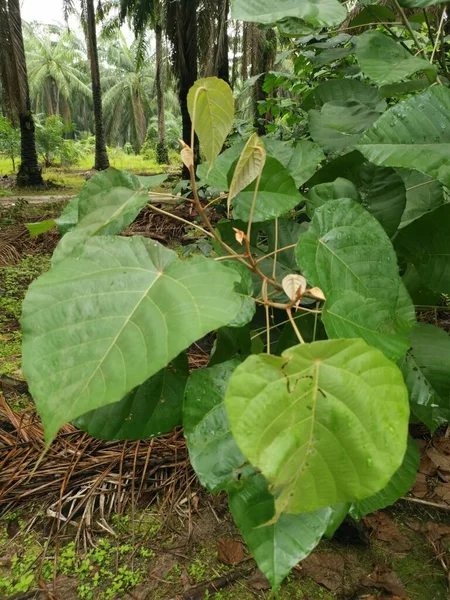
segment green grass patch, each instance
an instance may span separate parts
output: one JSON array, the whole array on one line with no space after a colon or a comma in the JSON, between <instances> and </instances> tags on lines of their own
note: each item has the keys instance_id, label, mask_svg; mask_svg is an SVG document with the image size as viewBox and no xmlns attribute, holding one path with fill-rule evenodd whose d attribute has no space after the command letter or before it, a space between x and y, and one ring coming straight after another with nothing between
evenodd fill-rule
<instances>
[{"instance_id":1,"label":"green grass patch","mask_svg":"<svg viewBox=\"0 0 450 600\"><path fill-rule=\"evenodd\" d=\"M20 367L21 353L21 336L19 323L24 296L31 282L50 267L50 257L46 255L25 255L17 265L0 269L0 375L10 375Z\"/></svg>"}]
</instances>

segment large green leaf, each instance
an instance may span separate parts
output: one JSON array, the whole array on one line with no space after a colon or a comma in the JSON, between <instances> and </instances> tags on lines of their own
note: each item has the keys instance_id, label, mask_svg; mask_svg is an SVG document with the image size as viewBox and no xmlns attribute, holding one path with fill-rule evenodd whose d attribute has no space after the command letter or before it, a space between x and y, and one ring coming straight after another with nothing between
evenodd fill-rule
<instances>
[{"instance_id":1,"label":"large green leaf","mask_svg":"<svg viewBox=\"0 0 450 600\"><path fill-rule=\"evenodd\" d=\"M279 357L266 355L250 356L234 371L227 388L225 403L234 439L245 456L268 480L275 497L276 514L309 512L343 502L362 500L383 488L401 464L406 448L409 411L407 391L400 370L379 351L370 347L363 340L329 340L291 347Z\"/></svg>"},{"instance_id":2,"label":"large green leaf","mask_svg":"<svg viewBox=\"0 0 450 600\"><path fill-rule=\"evenodd\" d=\"M319 165L325 158L323 151L318 145L308 140L299 140L293 145L289 142L284 142L270 138L262 138L268 154L279 161L290 173L298 187L302 186L308 179L313 176Z\"/></svg>"},{"instance_id":3,"label":"large green leaf","mask_svg":"<svg viewBox=\"0 0 450 600\"><path fill-rule=\"evenodd\" d=\"M343 178L337 178L336 181L319 184L311 188L307 195L306 206L308 216L312 218L316 209L328 201L333 200L347 198L353 199L359 202L360 198L358 191L352 182Z\"/></svg>"},{"instance_id":4,"label":"large green leaf","mask_svg":"<svg viewBox=\"0 0 450 600\"><path fill-rule=\"evenodd\" d=\"M345 18L347 13L346 9L336 0L303 0L299 3L298 0L278 0L275 5L272 0L233 0L232 7L232 18L238 20L270 24L278 21L287 17L295 17L303 20L315 26L332 26L340 24Z\"/></svg>"},{"instance_id":5,"label":"large green leaf","mask_svg":"<svg viewBox=\"0 0 450 600\"><path fill-rule=\"evenodd\" d=\"M318 184L332 182L338 178L343 178L359 185L360 179L360 169L365 160L364 156L356 150L354 150L346 154L339 156L324 164L306 184L309 189Z\"/></svg>"},{"instance_id":6,"label":"large green leaf","mask_svg":"<svg viewBox=\"0 0 450 600\"><path fill-rule=\"evenodd\" d=\"M322 318L329 338L346 338L361 337L369 344L383 351L386 356L394 361L404 356L409 348L409 327L394 319L390 310L380 301L374 298L368 298L353 291L332 290L327 296L327 301L323 309Z\"/></svg>"},{"instance_id":7,"label":"large green leaf","mask_svg":"<svg viewBox=\"0 0 450 600\"><path fill-rule=\"evenodd\" d=\"M436 67L426 60L412 55L401 45L388 36L378 31L370 30L359 36L356 47L356 56L361 69L365 75L380 85L399 82L418 72L424 72L432 82L436 76Z\"/></svg>"},{"instance_id":8,"label":"large green leaf","mask_svg":"<svg viewBox=\"0 0 450 600\"><path fill-rule=\"evenodd\" d=\"M406 188L406 205L401 219L400 228L403 228L413 221L428 213L438 208L445 202L442 183L418 171L413 171L405 169L397 169L398 174L402 177Z\"/></svg>"},{"instance_id":9,"label":"large green leaf","mask_svg":"<svg viewBox=\"0 0 450 600\"><path fill-rule=\"evenodd\" d=\"M317 53L315 57L310 59L313 64L315 68L319 68L329 64L347 57L354 53L355 51L353 47L346 47L342 48L329 48Z\"/></svg>"},{"instance_id":10,"label":"large green leaf","mask_svg":"<svg viewBox=\"0 0 450 600\"><path fill-rule=\"evenodd\" d=\"M355 100L381 113L386 109L386 103L380 96L377 88L366 84L357 80L349 79L331 79L318 85L306 98L302 104L302 109L307 110L314 108L319 108L329 102L345 102Z\"/></svg>"},{"instance_id":11,"label":"large green leaf","mask_svg":"<svg viewBox=\"0 0 450 600\"><path fill-rule=\"evenodd\" d=\"M361 169L360 176L362 188L360 190L363 200L363 204L367 209L381 224L389 237L392 237L398 228L406 205L406 189L402 178L391 168L378 167L370 163L365 163Z\"/></svg>"},{"instance_id":12,"label":"large green leaf","mask_svg":"<svg viewBox=\"0 0 450 600\"><path fill-rule=\"evenodd\" d=\"M404 255L408 261L413 263L417 270L422 281L427 287L436 292L450 294L450 204L445 204L434 211L425 215L411 223L400 231L396 239L396 247Z\"/></svg>"},{"instance_id":13,"label":"large green leaf","mask_svg":"<svg viewBox=\"0 0 450 600\"><path fill-rule=\"evenodd\" d=\"M390 241L382 227L360 204L348 199L330 201L317 209L308 232L301 235L297 247L297 258L299 266L307 279L312 285L320 287L328 299L324 308L324 322L328 334L349 337L360 337L384 351L391 357L401 348L407 348L407 334L415 322L414 306L399 275L396 254Z\"/></svg>"},{"instance_id":14,"label":"large green leaf","mask_svg":"<svg viewBox=\"0 0 450 600\"><path fill-rule=\"evenodd\" d=\"M411 341L411 347L407 355L400 365L410 394L411 411L434 432L439 426L450 421L450 336L444 331L432 325L420 323L412 332Z\"/></svg>"},{"instance_id":15,"label":"large green leaf","mask_svg":"<svg viewBox=\"0 0 450 600\"><path fill-rule=\"evenodd\" d=\"M56 264L71 253L76 246L92 236L114 234L119 233L133 221L148 201L148 189L159 184L168 177L164 175L146 178L145 187L138 176L111 168L98 173L89 180L78 196L78 224L62 238L52 257L52 263Z\"/></svg>"},{"instance_id":16,"label":"large green leaf","mask_svg":"<svg viewBox=\"0 0 450 600\"><path fill-rule=\"evenodd\" d=\"M415 440L409 435L407 449L402 464L392 477L385 488L372 496L361 501L352 504L349 511L351 516L356 519L360 519L370 513L387 507L393 504L408 492L416 480L417 472L420 460L420 454Z\"/></svg>"},{"instance_id":17,"label":"large green leaf","mask_svg":"<svg viewBox=\"0 0 450 600\"><path fill-rule=\"evenodd\" d=\"M60 235L62 236L73 228L77 224L79 219L78 214L80 195L78 195L69 202L64 209L61 214L56 221Z\"/></svg>"},{"instance_id":18,"label":"large green leaf","mask_svg":"<svg viewBox=\"0 0 450 600\"><path fill-rule=\"evenodd\" d=\"M279 588L280 584L294 566L309 555L319 542L326 530L331 512L328 508L313 512L295 515L282 514L276 523L266 524L272 521L275 514L275 503L274 498L269 491L266 480L260 475L244 481L241 488L229 493L229 505L231 513L260 569L265 575L275 590Z\"/></svg>"},{"instance_id":19,"label":"large green leaf","mask_svg":"<svg viewBox=\"0 0 450 600\"><path fill-rule=\"evenodd\" d=\"M186 390L183 411L184 432L187 442L191 463L202 484L211 492L218 492L227 488L237 482L247 461L235 443L230 430L229 423L223 400L230 376L239 364L240 360L231 360L212 367L195 371L190 375Z\"/></svg>"},{"instance_id":20,"label":"large green leaf","mask_svg":"<svg viewBox=\"0 0 450 600\"><path fill-rule=\"evenodd\" d=\"M350 149L355 146L362 134L379 118L380 114L378 111L356 100L350 100L348 101L337 101L329 102L323 105L320 110L310 110L308 114L309 120L309 127L311 136L326 152L342 152Z\"/></svg>"},{"instance_id":21,"label":"large green leaf","mask_svg":"<svg viewBox=\"0 0 450 600\"><path fill-rule=\"evenodd\" d=\"M107 440L132 440L147 439L168 432L182 424L182 407L185 387L189 374L188 362L185 353L173 361L171 365L160 371L129 393L120 401L96 409L79 417L74 421L74 425L96 438Z\"/></svg>"},{"instance_id":22,"label":"large green leaf","mask_svg":"<svg viewBox=\"0 0 450 600\"><path fill-rule=\"evenodd\" d=\"M410 98L392 107L381 116L371 129L367 131L359 141L358 148L372 163L384 166L401 167L417 170L441 181L446 185L450 186L450 90L443 86L434 86L425 92Z\"/></svg>"},{"instance_id":23,"label":"large green leaf","mask_svg":"<svg viewBox=\"0 0 450 600\"><path fill-rule=\"evenodd\" d=\"M192 343L210 331L226 324L234 319L241 305L241 298L232 290L239 277L238 273L213 260L197 257L188 261L178 259L176 253L153 241L141 237L127 238L101 236L89 239L69 256L32 284L25 299L22 318L23 338L23 369L44 424L48 443L61 425L89 411L120 400L131 390L159 371Z\"/></svg>"},{"instance_id":24,"label":"large green leaf","mask_svg":"<svg viewBox=\"0 0 450 600\"><path fill-rule=\"evenodd\" d=\"M233 126L234 116L234 99L230 86L223 80L216 77L209 77L197 81L189 91L187 99L190 117L200 142L201 147L209 163L211 168L222 149L224 143Z\"/></svg>"},{"instance_id":25,"label":"large green leaf","mask_svg":"<svg viewBox=\"0 0 450 600\"><path fill-rule=\"evenodd\" d=\"M212 168L211 169L208 162L201 163L197 168L197 175L201 181L207 182L205 183L220 190L227 191L229 188L229 179L228 174L236 160L241 153L245 145L244 142L238 142L227 149L218 156Z\"/></svg>"},{"instance_id":26,"label":"large green leaf","mask_svg":"<svg viewBox=\"0 0 450 600\"><path fill-rule=\"evenodd\" d=\"M262 173L253 216L253 222L260 222L279 217L287 213L296 206L301 203L303 199L298 190L294 180L290 174L278 160L268 156ZM255 181L235 197L233 203L233 218L248 222L250 211L254 196L256 185Z\"/></svg>"}]
</instances>

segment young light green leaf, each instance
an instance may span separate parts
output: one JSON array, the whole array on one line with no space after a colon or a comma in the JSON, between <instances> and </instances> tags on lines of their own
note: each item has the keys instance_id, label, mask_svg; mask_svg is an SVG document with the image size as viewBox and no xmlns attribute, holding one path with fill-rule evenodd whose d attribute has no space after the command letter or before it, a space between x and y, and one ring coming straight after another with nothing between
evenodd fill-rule
<instances>
[{"instance_id":1,"label":"young light green leaf","mask_svg":"<svg viewBox=\"0 0 450 600\"><path fill-rule=\"evenodd\" d=\"M189 112L194 129L198 136L201 147L209 163L211 169L222 148L225 141L232 128L234 119L234 99L230 86L223 80L216 77L210 77L198 80L190 90L187 99Z\"/></svg>"},{"instance_id":2,"label":"young light green leaf","mask_svg":"<svg viewBox=\"0 0 450 600\"><path fill-rule=\"evenodd\" d=\"M241 305L241 299L233 290L239 275L219 262L198 257L188 261L178 259L176 253L149 239L101 236L89 239L69 256L32 284L25 299L22 317L23 341L23 369L45 427L46 441L50 441L62 425L89 411L121 400L127 393L163 368L183 350L210 331L226 324L234 319Z\"/></svg>"},{"instance_id":3,"label":"young light green leaf","mask_svg":"<svg viewBox=\"0 0 450 600\"><path fill-rule=\"evenodd\" d=\"M183 411L183 425L191 463L202 484L210 491L215 493L227 489L238 481L238 477L247 461L235 443L230 430L228 418L223 401L229 379L236 367L241 363L235 359L204 369L194 371L189 378L186 390Z\"/></svg>"},{"instance_id":4,"label":"young light green leaf","mask_svg":"<svg viewBox=\"0 0 450 600\"><path fill-rule=\"evenodd\" d=\"M299 192L295 183L289 172L285 169L279 161L273 158L269 157L265 163L260 181L253 217L253 222L261 222L276 218L284 215L296 206L302 202L303 198ZM255 181L235 196L233 204L233 217L246 222L248 221L256 186Z\"/></svg>"},{"instance_id":5,"label":"young light green leaf","mask_svg":"<svg viewBox=\"0 0 450 600\"><path fill-rule=\"evenodd\" d=\"M441 181L446 185L450 186L450 90L443 86L434 86L425 92L412 97L388 109L378 120L363 136L360 140L357 148L374 164L384 166L401 167L417 170Z\"/></svg>"},{"instance_id":6,"label":"young light green leaf","mask_svg":"<svg viewBox=\"0 0 450 600\"><path fill-rule=\"evenodd\" d=\"M405 336L415 323L414 307L399 274L396 253L382 226L359 204L350 199L330 200L317 209L308 232L301 235L297 247L297 259L301 270L310 284L320 287L324 291L327 301L324 310L327 316L324 322L330 336L360 337L384 351L389 356L394 356L407 344Z\"/></svg>"},{"instance_id":7,"label":"young light green leaf","mask_svg":"<svg viewBox=\"0 0 450 600\"><path fill-rule=\"evenodd\" d=\"M450 395L450 336L444 331L432 325L421 323L411 333L411 347L406 357L400 364L410 395L411 411L433 432L440 426L450 421L450 405L449 401Z\"/></svg>"},{"instance_id":8,"label":"young light green leaf","mask_svg":"<svg viewBox=\"0 0 450 600\"><path fill-rule=\"evenodd\" d=\"M184 352L168 366L131 391L121 401L98 408L83 415L75 420L73 424L93 437L106 440L133 440L146 439L172 431L176 427L182 425L182 407L185 387L189 374L189 368L186 356Z\"/></svg>"},{"instance_id":9,"label":"young light green leaf","mask_svg":"<svg viewBox=\"0 0 450 600\"><path fill-rule=\"evenodd\" d=\"M38 222L24 224L28 230L30 234L30 238L34 238L52 229L57 226L56 220L52 219L43 220Z\"/></svg>"},{"instance_id":10,"label":"young light green leaf","mask_svg":"<svg viewBox=\"0 0 450 600\"><path fill-rule=\"evenodd\" d=\"M275 496L276 514L309 512L339 503L361 500L379 491L384 487L401 464L406 448L409 414L408 395L400 370L380 352L360 340L328 340L289 348L279 357L266 355L250 356L234 371L227 388L225 403L234 439L243 453L255 467L259 468L270 484L270 490Z\"/></svg>"},{"instance_id":11,"label":"young light green leaf","mask_svg":"<svg viewBox=\"0 0 450 600\"><path fill-rule=\"evenodd\" d=\"M275 506L274 498L269 491L267 482L262 476L258 475L245 480L240 488L229 493L229 506L234 519L242 534L247 545L259 567L276 591L291 569L310 554L317 545L327 528L331 513L329 508L297 515L283 514L274 524Z\"/></svg>"},{"instance_id":12,"label":"young light green leaf","mask_svg":"<svg viewBox=\"0 0 450 600\"><path fill-rule=\"evenodd\" d=\"M238 161L230 184L227 202L227 211L229 215L232 200L236 197L236 195L252 183L262 172L266 159L266 152L264 146L255 132L249 139L240 156Z\"/></svg>"},{"instance_id":13,"label":"young light green leaf","mask_svg":"<svg viewBox=\"0 0 450 600\"><path fill-rule=\"evenodd\" d=\"M302 0L302 3L297 0L277 0L276 4L270 0L234 0L232 4L232 18L238 20L269 24L274 23L286 17L295 17L303 20L315 26L321 27L338 25L345 19L347 12L345 8L336 0Z\"/></svg>"},{"instance_id":14,"label":"young light green leaf","mask_svg":"<svg viewBox=\"0 0 450 600\"><path fill-rule=\"evenodd\" d=\"M379 118L380 114L378 111L356 100L351 100L343 102L337 101L329 102L323 105L320 110L310 110L308 114L309 126L311 137L327 152L340 152L347 151L354 147L364 132Z\"/></svg>"},{"instance_id":15,"label":"young light green leaf","mask_svg":"<svg viewBox=\"0 0 450 600\"><path fill-rule=\"evenodd\" d=\"M424 72L432 83L436 77L436 67L427 60L412 55L402 46L389 36L374 30L369 30L358 37L356 48L356 57L363 73L379 85L395 83L403 80L418 72Z\"/></svg>"},{"instance_id":16,"label":"young light green leaf","mask_svg":"<svg viewBox=\"0 0 450 600\"><path fill-rule=\"evenodd\" d=\"M400 231L395 241L396 247L416 268L423 283L430 289L436 292L450 294L450 203L444 205L414 221Z\"/></svg>"},{"instance_id":17,"label":"young light green leaf","mask_svg":"<svg viewBox=\"0 0 450 600\"><path fill-rule=\"evenodd\" d=\"M409 435L407 449L402 464L392 477L385 488L372 496L361 501L352 504L349 512L351 517L355 519L360 519L370 513L390 506L407 493L415 482L420 460L420 454L415 440Z\"/></svg>"}]
</instances>

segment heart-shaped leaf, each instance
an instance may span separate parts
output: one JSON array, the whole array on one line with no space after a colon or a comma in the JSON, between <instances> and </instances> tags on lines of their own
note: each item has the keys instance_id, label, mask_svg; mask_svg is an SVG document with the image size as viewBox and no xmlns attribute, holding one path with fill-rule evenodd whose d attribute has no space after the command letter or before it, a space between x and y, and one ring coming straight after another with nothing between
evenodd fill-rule
<instances>
[{"instance_id":1,"label":"heart-shaped leaf","mask_svg":"<svg viewBox=\"0 0 450 600\"><path fill-rule=\"evenodd\" d=\"M415 323L414 307L399 274L396 253L382 226L359 204L350 199L330 200L317 209L308 232L301 235L297 247L297 258L299 266L309 283L322 289L327 299L324 309L324 322L329 336L361 337L382 350L391 358L399 358L407 348L406 336Z\"/></svg>"},{"instance_id":2,"label":"heart-shaped leaf","mask_svg":"<svg viewBox=\"0 0 450 600\"><path fill-rule=\"evenodd\" d=\"M255 467L259 468L270 484L270 490L275 496L276 514L309 512L343 502L361 500L377 492L384 487L401 464L405 453L409 415L408 395L400 370L380 352L360 340L329 340L291 347L280 356L251 355L236 369L230 379L225 398L225 403L234 439L243 453Z\"/></svg>"},{"instance_id":3,"label":"heart-shaped leaf","mask_svg":"<svg viewBox=\"0 0 450 600\"><path fill-rule=\"evenodd\" d=\"M241 298L234 291L235 282L239 280L238 273L216 261L199 257L189 260L180 260L174 252L153 241L140 237L127 238L101 236L89 239L69 256L32 284L25 299L22 318L23 340L23 371L45 426L46 438L48 443L63 424L92 410L120 400L131 390L162 369L183 350L210 331L226 324L234 319L241 305Z\"/></svg>"}]
</instances>

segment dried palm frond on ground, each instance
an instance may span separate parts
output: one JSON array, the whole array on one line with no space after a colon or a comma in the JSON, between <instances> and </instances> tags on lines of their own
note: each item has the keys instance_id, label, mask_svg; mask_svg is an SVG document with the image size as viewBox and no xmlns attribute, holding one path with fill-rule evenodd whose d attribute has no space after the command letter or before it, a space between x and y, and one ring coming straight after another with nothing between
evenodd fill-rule
<instances>
[{"instance_id":1,"label":"dried palm frond on ground","mask_svg":"<svg viewBox=\"0 0 450 600\"><path fill-rule=\"evenodd\" d=\"M23 223L18 223L0 227L0 267L11 266L15 265L24 254L34 254L38 253L43 254L52 253L60 238L56 230L49 231L42 235L35 238L30 238L30 234ZM44 220L44 217L38 220Z\"/></svg>"},{"instance_id":2,"label":"dried palm frond on ground","mask_svg":"<svg viewBox=\"0 0 450 600\"><path fill-rule=\"evenodd\" d=\"M71 425L64 426L48 450L44 454L43 428L38 416L32 411L17 412L11 409L0 394L0 515L37 499L48 516L54 519L53 528L59 532L69 524L77 526L77 538L90 542L93 531L113 533L110 518L112 514L122 514L130 504L159 502L174 505L186 494L187 483L192 482L193 475L190 469L184 438L180 430L151 440L131 442L107 442L94 439Z\"/></svg>"}]
</instances>

